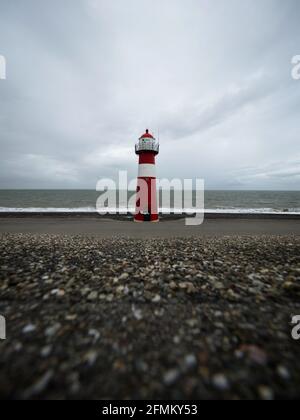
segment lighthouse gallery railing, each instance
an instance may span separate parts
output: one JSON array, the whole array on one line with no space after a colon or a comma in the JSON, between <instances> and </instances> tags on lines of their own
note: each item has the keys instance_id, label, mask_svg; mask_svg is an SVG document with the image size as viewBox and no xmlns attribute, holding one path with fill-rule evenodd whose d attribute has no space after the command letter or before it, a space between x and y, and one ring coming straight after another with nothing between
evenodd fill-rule
<instances>
[{"instance_id":1,"label":"lighthouse gallery railing","mask_svg":"<svg viewBox=\"0 0 300 420\"><path fill-rule=\"evenodd\" d=\"M135 146L135 150L136 152L147 151L153 151L158 153L159 151L159 143L155 142L148 142L146 143L137 143Z\"/></svg>"}]
</instances>

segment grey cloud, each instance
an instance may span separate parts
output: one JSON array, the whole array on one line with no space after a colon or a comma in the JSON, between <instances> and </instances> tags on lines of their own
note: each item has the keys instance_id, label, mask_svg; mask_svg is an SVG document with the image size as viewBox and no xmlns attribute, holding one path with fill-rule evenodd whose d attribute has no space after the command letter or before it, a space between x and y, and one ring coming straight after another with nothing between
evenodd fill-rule
<instances>
[{"instance_id":1,"label":"grey cloud","mask_svg":"<svg viewBox=\"0 0 300 420\"><path fill-rule=\"evenodd\" d=\"M292 160L287 162L281 161L259 167L253 168L245 168L234 174L234 178L235 177L243 184L250 184L256 181L262 181L264 185L272 189L276 189L277 182L280 181L280 185L286 188L282 189L288 189L288 187L293 187L290 189L297 189L297 186L299 186L300 178L300 162L297 160Z\"/></svg>"},{"instance_id":2,"label":"grey cloud","mask_svg":"<svg viewBox=\"0 0 300 420\"><path fill-rule=\"evenodd\" d=\"M13 2L2 0L0 17L0 54L7 58L7 81L0 80L0 188L94 188L99 177L114 177L119 169L128 169L130 176L135 176L137 163L133 150L136 139L147 126L157 134L160 128L161 152L158 161L158 172L163 177L203 177L210 188L247 188L300 189L295 157L299 155L299 118L300 84L291 78L291 57L300 53L300 30L298 22L300 7L298 0L244 0L188 0L188 4L180 0L149 1L143 0L66 0ZM245 167L254 169L244 172Z\"/></svg>"},{"instance_id":3,"label":"grey cloud","mask_svg":"<svg viewBox=\"0 0 300 420\"><path fill-rule=\"evenodd\" d=\"M243 112L244 108L248 106L257 106L260 102L276 92L279 87L274 80L272 84L264 74L258 74L245 81L240 85L233 86L226 92L219 97L211 104L204 103L191 106L184 110L177 112L170 116L165 118L161 125L169 136L173 138L182 138L182 136L189 136L196 133L200 134L204 131L221 124L226 120L233 117L237 113Z\"/></svg>"}]
</instances>

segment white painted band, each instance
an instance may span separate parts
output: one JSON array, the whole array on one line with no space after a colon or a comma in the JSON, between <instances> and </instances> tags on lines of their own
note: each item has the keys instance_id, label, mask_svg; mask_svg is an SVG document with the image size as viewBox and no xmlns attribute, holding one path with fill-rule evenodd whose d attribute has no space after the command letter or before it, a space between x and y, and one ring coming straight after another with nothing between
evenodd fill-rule
<instances>
[{"instance_id":1,"label":"white painted band","mask_svg":"<svg viewBox=\"0 0 300 420\"><path fill-rule=\"evenodd\" d=\"M140 164L139 166L138 177L156 177L156 172L155 165L151 164Z\"/></svg>"}]
</instances>

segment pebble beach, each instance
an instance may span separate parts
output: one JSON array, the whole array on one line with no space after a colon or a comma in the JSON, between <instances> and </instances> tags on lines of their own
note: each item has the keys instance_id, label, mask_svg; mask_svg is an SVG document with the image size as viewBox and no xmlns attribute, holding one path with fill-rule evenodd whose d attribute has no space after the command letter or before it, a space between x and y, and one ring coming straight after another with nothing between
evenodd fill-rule
<instances>
[{"instance_id":1,"label":"pebble beach","mask_svg":"<svg viewBox=\"0 0 300 420\"><path fill-rule=\"evenodd\" d=\"M300 313L300 237L292 235L271 236L240 235L188 238L149 238L141 239L113 237L107 238L42 234L2 233L0 244L0 314L5 316L7 324L7 339L0 342L0 399L7 399L296 399L300 397L300 342L291 338L291 317Z\"/></svg>"}]
</instances>

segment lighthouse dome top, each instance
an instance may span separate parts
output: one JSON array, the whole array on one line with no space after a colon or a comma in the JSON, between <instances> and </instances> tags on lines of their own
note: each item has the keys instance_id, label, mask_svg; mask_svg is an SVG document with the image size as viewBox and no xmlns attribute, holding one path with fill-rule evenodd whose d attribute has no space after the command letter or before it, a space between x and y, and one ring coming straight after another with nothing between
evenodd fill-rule
<instances>
[{"instance_id":1,"label":"lighthouse dome top","mask_svg":"<svg viewBox=\"0 0 300 420\"><path fill-rule=\"evenodd\" d=\"M147 131L139 138L138 142L135 147L136 154L151 153L157 155L159 152L159 145L158 141L154 138L154 136L149 133L149 130L145 130Z\"/></svg>"},{"instance_id":2,"label":"lighthouse dome top","mask_svg":"<svg viewBox=\"0 0 300 420\"><path fill-rule=\"evenodd\" d=\"M142 139L154 139L153 135L150 134L148 129L146 129L146 132L139 138Z\"/></svg>"}]
</instances>

